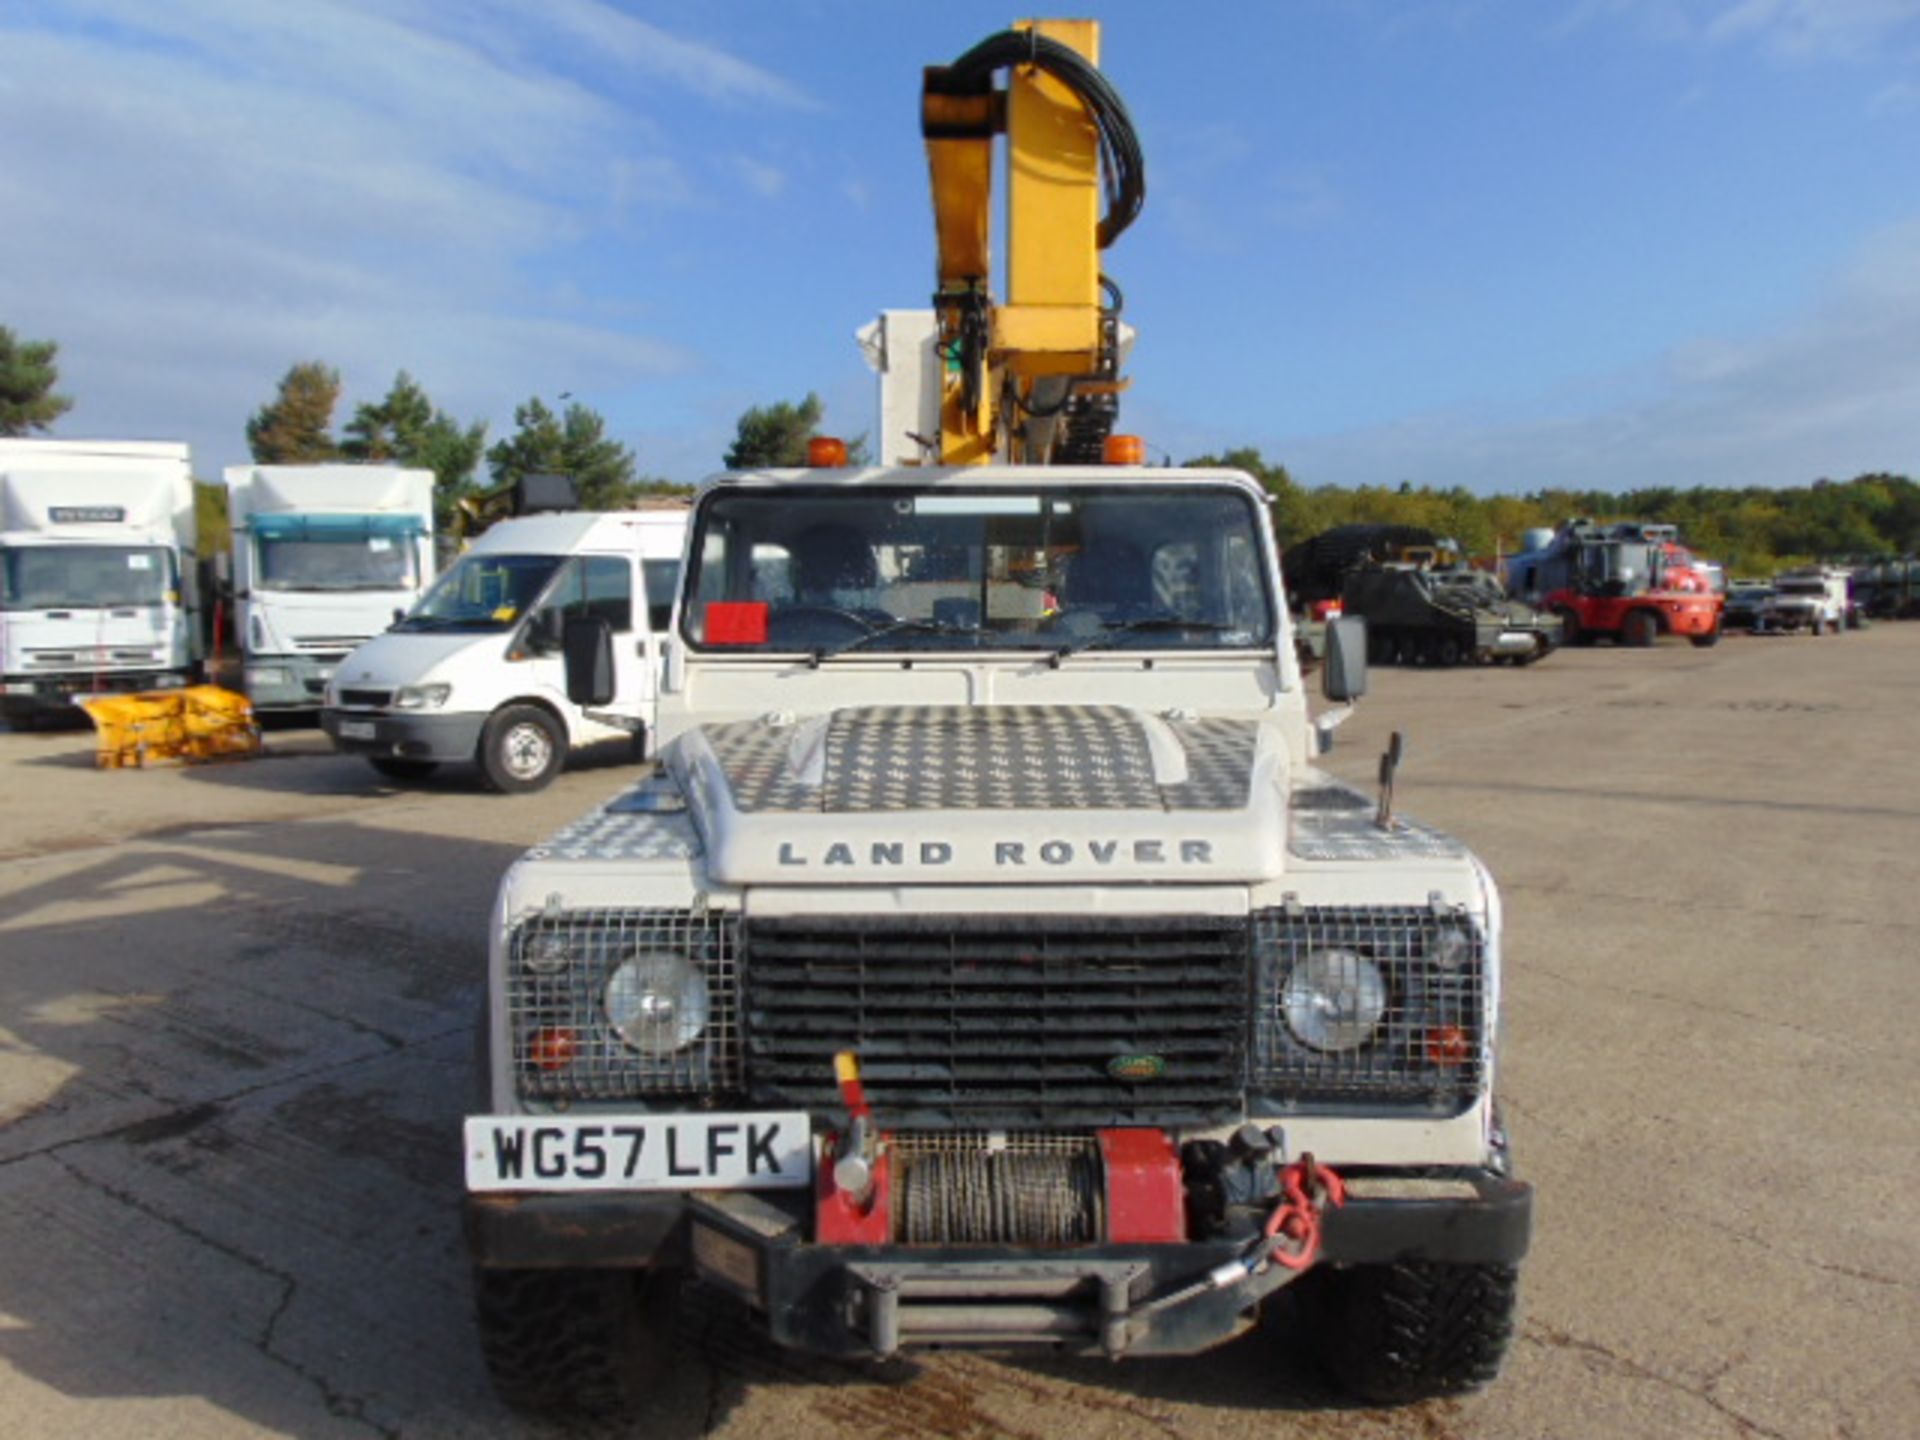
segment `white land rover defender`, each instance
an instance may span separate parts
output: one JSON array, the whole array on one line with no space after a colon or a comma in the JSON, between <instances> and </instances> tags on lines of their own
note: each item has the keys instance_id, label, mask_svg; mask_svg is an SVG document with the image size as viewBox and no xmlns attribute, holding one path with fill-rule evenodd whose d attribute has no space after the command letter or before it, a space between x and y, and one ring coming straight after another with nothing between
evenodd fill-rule
<instances>
[{"instance_id":1,"label":"white land rover defender","mask_svg":"<svg viewBox=\"0 0 1920 1440\"><path fill-rule=\"evenodd\" d=\"M499 1394L527 1409L605 1409L637 1404L669 1351L670 1298L689 1276L742 1296L778 1343L833 1356L884 1356L922 1346L1036 1347L1117 1356L1199 1352L1243 1332L1290 1282L1309 1322L1297 1328L1355 1393L1385 1403L1462 1392L1493 1378L1509 1339L1532 1192L1512 1175L1493 1097L1501 902L1486 869L1455 839L1392 815L1314 766L1330 725L1309 719L1261 488L1238 471L997 467L767 472L719 476L698 497L660 701L658 772L519 860L504 879L492 925L484 1110L466 1120L466 1214L484 1351ZM1322 683L1334 701L1364 689L1364 639L1335 629ZM594 685L594 636L569 641L570 685Z\"/></svg>"}]
</instances>

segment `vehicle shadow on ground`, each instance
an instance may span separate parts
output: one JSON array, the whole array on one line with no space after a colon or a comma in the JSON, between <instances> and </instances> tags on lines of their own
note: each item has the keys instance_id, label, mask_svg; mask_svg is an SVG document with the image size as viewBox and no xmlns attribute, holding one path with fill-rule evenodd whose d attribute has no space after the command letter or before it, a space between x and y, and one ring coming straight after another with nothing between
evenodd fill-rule
<instances>
[{"instance_id":1,"label":"vehicle shadow on ground","mask_svg":"<svg viewBox=\"0 0 1920 1440\"><path fill-rule=\"evenodd\" d=\"M475 1015L483 982L486 914L501 872L520 854L518 846L433 838L430 878L422 883L421 836L314 821L298 825L238 825L45 858L0 874L0 1178L0 1362L20 1434L73 1400L157 1400L153 1429L196 1428L177 1402L216 1407L272 1432L300 1436L498 1432L502 1418L479 1372L459 1225L459 1126L473 1096ZM101 1413L79 1410L80 1429L107 1429Z\"/></svg>"},{"instance_id":2,"label":"vehicle shadow on ground","mask_svg":"<svg viewBox=\"0 0 1920 1440\"><path fill-rule=\"evenodd\" d=\"M1123 1360L961 1353L878 1362L830 1360L778 1351L739 1302L704 1287L693 1287L684 1299L675 1386L708 1394L709 1416L743 1407L761 1387L805 1387L805 1407L844 1432L961 1436L1026 1433L1008 1426L1007 1410L1045 1407L1055 1433L1163 1433L1205 1428L1211 1412L1351 1412L1364 1408L1336 1390L1309 1356L1309 1343L1284 1296L1271 1301L1271 1318L1246 1336L1201 1356ZM705 1431L675 1428L671 1419L688 1408L671 1402L646 1426L647 1434L679 1440ZM1404 1412L1406 1417L1452 1409L1448 1401Z\"/></svg>"}]
</instances>

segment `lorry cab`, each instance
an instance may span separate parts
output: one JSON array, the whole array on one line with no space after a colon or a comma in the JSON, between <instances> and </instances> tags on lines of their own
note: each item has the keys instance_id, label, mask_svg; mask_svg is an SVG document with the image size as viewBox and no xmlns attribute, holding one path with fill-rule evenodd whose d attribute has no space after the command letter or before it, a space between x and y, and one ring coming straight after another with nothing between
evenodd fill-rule
<instances>
[{"instance_id":1,"label":"lorry cab","mask_svg":"<svg viewBox=\"0 0 1920 1440\"><path fill-rule=\"evenodd\" d=\"M232 531L232 576L238 607L235 626L244 657L244 688L256 710L316 710L339 662L413 606L434 574L432 471L383 465L234 466L225 471Z\"/></svg>"},{"instance_id":2,"label":"lorry cab","mask_svg":"<svg viewBox=\"0 0 1920 1440\"><path fill-rule=\"evenodd\" d=\"M537 790L551 781L574 749L621 740L642 757L653 734L661 653L678 577L688 516L676 509L602 514L558 513L506 519L489 528L392 629L359 647L339 665L327 691L321 724L341 751L363 755L390 779L419 778L448 762L475 762L492 788L511 793Z\"/></svg>"},{"instance_id":3,"label":"lorry cab","mask_svg":"<svg viewBox=\"0 0 1920 1440\"><path fill-rule=\"evenodd\" d=\"M0 439L0 697L7 720L18 726L70 711L75 695L181 687L197 679L201 655L197 621L194 505L188 447L179 443Z\"/></svg>"}]
</instances>

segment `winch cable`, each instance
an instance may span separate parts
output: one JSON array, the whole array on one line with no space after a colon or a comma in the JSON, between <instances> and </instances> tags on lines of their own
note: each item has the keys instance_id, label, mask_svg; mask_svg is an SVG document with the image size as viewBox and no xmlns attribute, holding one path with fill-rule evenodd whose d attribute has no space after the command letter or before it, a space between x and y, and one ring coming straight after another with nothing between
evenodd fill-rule
<instances>
[{"instance_id":1,"label":"winch cable","mask_svg":"<svg viewBox=\"0 0 1920 1440\"><path fill-rule=\"evenodd\" d=\"M957 80L978 80L1004 68L1028 64L1063 82L1086 107L1098 134L1106 212L1097 229L1098 248L1107 249L1138 217L1145 199L1145 159L1133 122L1119 93L1095 66L1071 47L1033 31L1006 31L987 37L964 53L948 68Z\"/></svg>"}]
</instances>

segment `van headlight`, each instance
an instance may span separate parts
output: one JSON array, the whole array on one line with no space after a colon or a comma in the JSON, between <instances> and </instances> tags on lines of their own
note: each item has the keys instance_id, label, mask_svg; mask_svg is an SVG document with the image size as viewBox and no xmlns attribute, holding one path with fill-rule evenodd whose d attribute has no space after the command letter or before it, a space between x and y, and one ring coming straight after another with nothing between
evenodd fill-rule
<instances>
[{"instance_id":1,"label":"van headlight","mask_svg":"<svg viewBox=\"0 0 1920 1440\"><path fill-rule=\"evenodd\" d=\"M1302 1044L1321 1052L1337 1052L1355 1049L1371 1039L1387 1007L1387 985L1382 971L1374 962L1350 949L1328 948L1313 951L1289 970L1282 987L1281 1008L1289 1029Z\"/></svg>"},{"instance_id":2,"label":"van headlight","mask_svg":"<svg viewBox=\"0 0 1920 1440\"><path fill-rule=\"evenodd\" d=\"M705 975L683 956L665 951L643 951L623 961L611 974L603 992L603 1007L609 1024L629 1048L648 1057L667 1058L698 1040L707 1025L711 1008Z\"/></svg>"},{"instance_id":3,"label":"van headlight","mask_svg":"<svg viewBox=\"0 0 1920 1440\"><path fill-rule=\"evenodd\" d=\"M395 691L392 703L395 709L440 709L448 702L452 686L446 682L413 686L401 686Z\"/></svg>"}]
</instances>

